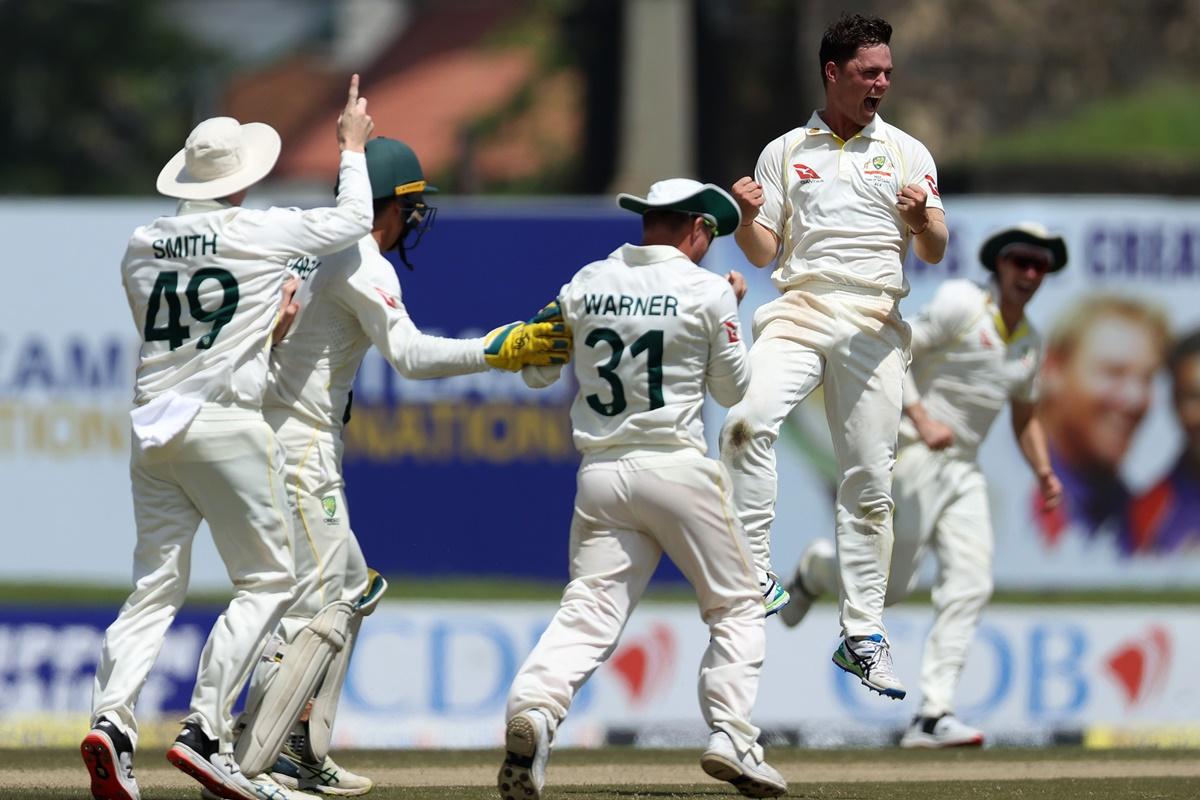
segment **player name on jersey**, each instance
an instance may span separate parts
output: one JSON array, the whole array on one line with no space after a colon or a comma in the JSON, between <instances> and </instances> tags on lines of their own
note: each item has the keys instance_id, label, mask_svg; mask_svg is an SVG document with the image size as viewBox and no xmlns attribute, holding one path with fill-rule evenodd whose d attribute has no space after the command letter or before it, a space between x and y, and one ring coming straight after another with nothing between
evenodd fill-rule
<instances>
[{"instance_id":1,"label":"player name on jersey","mask_svg":"<svg viewBox=\"0 0 1200 800\"><path fill-rule=\"evenodd\" d=\"M671 295L654 295L647 297L636 297L627 295L588 294L584 295L584 313L611 316L678 316L678 299Z\"/></svg>"},{"instance_id":2,"label":"player name on jersey","mask_svg":"<svg viewBox=\"0 0 1200 800\"><path fill-rule=\"evenodd\" d=\"M200 234L194 234L154 240L152 244L153 251L156 258L179 258L200 255L217 254L217 235L214 231L211 236Z\"/></svg>"}]
</instances>

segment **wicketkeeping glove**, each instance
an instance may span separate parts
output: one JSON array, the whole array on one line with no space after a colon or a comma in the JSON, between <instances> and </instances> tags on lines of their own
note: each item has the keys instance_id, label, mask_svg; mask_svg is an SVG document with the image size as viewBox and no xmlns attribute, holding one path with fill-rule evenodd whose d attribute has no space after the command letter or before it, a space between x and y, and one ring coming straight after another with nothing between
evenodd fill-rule
<instances>
[{"instance_id":1,"label":"wicketkeeping glove","mask_svg":"<svg viewBox=\"0 0 1200 800\"><path fill-rule=\"evenodd\" d=\"M556 301L544 308L528 322L514 322L496 329L485 336L484 354L487 364L492 367L515 372L526 366L542 366L567 363L573 342L571 332L564 322Z\"/></svg>"}]
</instances>

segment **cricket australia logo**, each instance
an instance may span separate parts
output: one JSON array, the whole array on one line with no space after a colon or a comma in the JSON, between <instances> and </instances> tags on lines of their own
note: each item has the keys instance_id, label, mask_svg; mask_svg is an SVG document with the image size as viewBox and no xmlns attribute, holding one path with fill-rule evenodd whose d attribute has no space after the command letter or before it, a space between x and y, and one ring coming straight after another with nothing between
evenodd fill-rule
<instances>
[{"instance_id":1,"label":"cricket australia logo","mask_svg":"<svg viewBox=\"0 0 1200 800\"><path fill-rule=\"evenodd\" d=\"M864 166L863 174L867 181L875 185L891 185L893 172L887 155L877 155L868 160Z\"/></svg>"},{"instance_id":2,"label":"cricket australia logo","mask_svg":"<svg viewBox=\"0 0 1200 800\"><path fill-rule=\"evenodd\" d=\"M325 516L326 524L336 524L337 504L336 496L330 496L322 499L321 503Z\"/></svg>"}]
</instances>

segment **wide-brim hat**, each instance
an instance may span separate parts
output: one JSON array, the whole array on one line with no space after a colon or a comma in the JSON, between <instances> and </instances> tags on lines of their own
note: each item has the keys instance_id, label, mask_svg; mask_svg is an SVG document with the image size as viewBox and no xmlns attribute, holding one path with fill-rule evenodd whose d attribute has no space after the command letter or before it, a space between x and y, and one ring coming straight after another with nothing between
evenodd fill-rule
<instances>
[{"instance_id":1,"label":"wide-brim hat","mask_svg":"<svg viewBox=\"0 0 1200 800\"><path fill-rule=\"evenodd\" d=\"M281 137L271 126L264 123L241 123L230 117L214 117L199 123L187 138L185 145L160 171L156 186L160 194L181 199L218 199L234 194L260 181L273 169L281 150Z\"/></svg>"},{"instance_id":2,"label":"wide-brim hat","mask_svg":"<svg viewBox=\"0 0 1200 800\"><path fill-rule=\"evenodd\" d=\"M1026 245L1043 249L1051 253L1052 265L1048 271L1055 272L1064 268L1067 263L1067 250L1065 241L1060 235L1054 234L1040 224L1033 222L1022 222L994 233L985 240L981 247L979 256L984 268L994 272L997 267L997 261L1006 249L1013 245Z\"/></svg>"},{"instance_id":3,"label":"wide-brim hat","mask_svg":"<svg viewBox=\"0 0 1200 800\"><path fill-rule=\"evenodd\" d=\"M683 178L673 178L654 183L645 198L622 192L616 198L620 207L643 215L650 210L671 210L705 217L717 227L716 235L721 236L733 233L741 223L741 214L738 205L728 193L714 184L703 184L695 180Z\"/></svg>"},{"instance_id":4,"label":"wide-brim hat","mask_svg":"<svg viewBox=\"0 0 1200 800\"><path fill-rule=\"evenodd\" d=\"M401 141L382 136L369 139L365 148L367 167L373 198L378 199L414 194L430 194L438 192L438 187L429 184L426 180L418 158L410 146Z\"/></svg>"}]
</instances>

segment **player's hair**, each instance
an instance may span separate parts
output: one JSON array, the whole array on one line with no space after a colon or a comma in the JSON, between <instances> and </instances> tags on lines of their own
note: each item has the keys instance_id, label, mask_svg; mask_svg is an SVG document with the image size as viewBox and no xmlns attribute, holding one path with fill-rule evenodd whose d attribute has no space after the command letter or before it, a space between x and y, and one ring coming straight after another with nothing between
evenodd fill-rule
<instances>
[{"instance_id":1,"label":"player's hair","mask_svg":"<svg viewBox=\"0 0 1200 800\"><path fill-rule=\"evenodd\" d=\"M373 199L373 214L375 218L377 218L386 211L389 206L396 202L396 197L384 197Z\"/></svg>"},{"instance_id":2,"label":"player's hair","mask_svg":"<svg viewBox=\"0 0 1200 800\"><path fill-rule=\"evenodd\" d=\"M843 14L839 19L830 25L823 35L819 51L819 66L823 84L827 82L824 67L832 60L839 68L852 58L860 47L889 44L892 31L892 26L880 17Z\"/></svg>"},{"instance_id":3,"label":"player's hair","mask_svg":"<svg viewBox=\"0 0 1200 800\"><path fill-rule=\"evenodd\" d=\"M1141 326L1149 333L1154 341L1156 351L1160 358L1165 356L1170 336L1169 324L1165 313L1158 307L1139 300L1113 295L1096 295L1083 298L1058 321L1048 340L1047 353L1061 359L1069 358L1085 335L1096 325L1106 318L1119 318Z\"/></svg>"},{"instance_id":4,"label":"player's hair","mask_svg":"<svg viewBox=\"0 0 1200 800\"><path fill-rule=\"evenodd\" d=\"M1173 379L1178 380L1178 371L1185 360L1200 356L1200 328L1176 339L1169 352L1167 361L1169 369Z\"/></svg>"},{"instance_id":5,"label":"player's hair","mask_svg":"<svg viewBox=\"0 0 1200 800\"><path fill-rule=\"evenodd\" d=\"M680 211L665 209L649 209L643 215L643 229L658 227L674 231L689 226L694 216Z\"/></svg>"}]
</instances>

